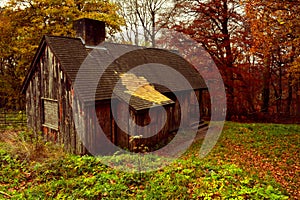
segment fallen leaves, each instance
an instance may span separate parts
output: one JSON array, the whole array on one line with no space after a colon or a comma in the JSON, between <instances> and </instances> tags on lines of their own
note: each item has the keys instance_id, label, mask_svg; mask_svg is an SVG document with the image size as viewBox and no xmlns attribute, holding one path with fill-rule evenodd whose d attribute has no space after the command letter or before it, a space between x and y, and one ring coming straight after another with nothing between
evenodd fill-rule
<instances>
[{"instance_id":1,"label":"fallen leaves","mask_svg":"<svg viewBox=\"0 0 300 200\"><path fill-rule=\"evenodd\" d=\"M253 131L247 127L251 125L242 125L233 129L229 129L224 135L225 137L220 141L222 149L226 149L225 156L220 152L215 151L219 157L225 157L227 161L236 164L249 172L253 172L263 179L267 179L269 175L273 178L289 193L290 197L297 199L300 198L300 191L298 190L300 181L300 172L299 165L300 161L299 152L299 147L300 135L296 132L298 131L280 134L280 127L274 130L272 125L264 125L263 128L257 127ZM272 130L277 134L271 134Z\"/></svg>"}]
</instances>

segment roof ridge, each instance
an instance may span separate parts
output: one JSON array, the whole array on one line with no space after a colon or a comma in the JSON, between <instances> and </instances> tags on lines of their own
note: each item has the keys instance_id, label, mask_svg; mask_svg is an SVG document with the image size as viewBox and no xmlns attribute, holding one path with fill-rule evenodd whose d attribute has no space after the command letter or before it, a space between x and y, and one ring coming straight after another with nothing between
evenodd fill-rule
<instances>
[{"instance_id":1,"label":"roof ridge","mask_svg":"<svg viewBox=\"0 0 300 200\"><path fill-rule=\"evenodd\" d=\"M79 38L68 36L62 36L48 35L44 35L44 37L58 38L71 39L76 40L80 40L81 42L81 39Z\"/></svg>"},{"instance_id":2,"label":"roof ridge","mask_svg":"<svg viewBox=\"0 0 300 200\"><path fill-rule=\"evenodd\" d=\"M113 42L105 42L107 41L103 42L103 44L108 44L119 45L126 46L137 47L148 48L146 46L142 46L133 44L125 44Z\"/></svg>"}]
</instances>

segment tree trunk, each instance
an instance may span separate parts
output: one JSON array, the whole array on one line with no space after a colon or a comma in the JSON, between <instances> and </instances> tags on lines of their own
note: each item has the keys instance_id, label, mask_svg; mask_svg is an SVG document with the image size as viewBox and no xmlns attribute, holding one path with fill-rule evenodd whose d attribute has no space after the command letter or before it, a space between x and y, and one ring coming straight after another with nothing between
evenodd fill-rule
<instances>
[{"instance_id":1,"label":"tree trunk","mask_svg":"<svg viewBox=\"0 0 300 200\"><path fill-rule=\"evenodd\" d=\"M268 113L269 109L270 91L270 81L271 77L270 66L270 57L268 54L265 59L265 63L264 64L265 68L263 74L263 82L262 99L262 103L261 112L263 112Z\"/></svg>"},{"instance_id":2,"label":"tree trunk","mask_svg":"<svg viewBox=\"0 0 300 200\"><path fill-rule=\"evenodd\" d=\"M300 117L300 82L298 82L297 86L295 92L296 90L296 117L299 121Z\"/></svg>"},{"instance_id":3,"label":"tree trunk","mask_svg":"<svg viewBox=\"0 0 300 200\"><path fill-rule=\"evenodd\" d=\"M227 119L231 121L232 116L236 114L235 110L236 111L234 99L234 86L233 67L233 53L232 55L230 36L228 29L228 20L229 22L228 13L228 6L226 1L224 1L223 7L225 19L222 23L222 32L224 35L224 40L223 44L225 45L226 59L225 57L226 67L226 73L225 71L227 81L226 86L227 84Z\"/></svg>"},{"instance_id":4,"label":"tree trunk","mask_svg":"<svg viewBox=\"0 0 300 200\"><path fill-rule=\"evenodd\" d=\"M279 97L277 98L280 98L276 101L278 101L278 105L279 105L277 109L278 109L279 115L282 111L282 95L283 91L282 84L282 70L280 65L279 78Z\"/></svg>"},{"instance_id":5,"label":"tree trunk","mask_svg":"<svg viewBox=\"0 0 300 200\"><path fill-rule=\"evenodd\" d=\"M286 112L287 115L291 115L290 110L291 112L291 107L293 92L292 84L292 80L291 76L289 76L288 83L288 95L287 99Z\"/></svg>"},{"instance_id":6,"label":"tree trunk","mask_svg":"<svg viewBox=\"0 0 300 200\"><path fill-rule=\"evenodd\" d=\"M151 13L152 17L151 15L152 21L152 30L151 35L152 47L155 48L156 47L155 34L155 28L156 30L155 22L156 18L155 20L155 12L153 12Z\"/></svg>"}]
</instances>

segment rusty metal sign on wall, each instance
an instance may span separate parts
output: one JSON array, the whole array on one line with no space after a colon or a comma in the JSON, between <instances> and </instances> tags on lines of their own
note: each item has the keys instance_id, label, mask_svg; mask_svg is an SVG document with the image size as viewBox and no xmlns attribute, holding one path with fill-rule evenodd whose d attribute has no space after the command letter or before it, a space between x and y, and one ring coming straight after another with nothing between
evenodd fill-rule
<instances>
[{"instance_id":1,"label":"rusty metal sign on wall","mask_svg":"<svg viewBox=\"0 0 300 200\"><path fill-rule=\"evenodd\" d=\"M48 99L44 99L44 125L50 128L57 129L58 129L58 104L57 100Z\"/></svg>"}]
</instances>

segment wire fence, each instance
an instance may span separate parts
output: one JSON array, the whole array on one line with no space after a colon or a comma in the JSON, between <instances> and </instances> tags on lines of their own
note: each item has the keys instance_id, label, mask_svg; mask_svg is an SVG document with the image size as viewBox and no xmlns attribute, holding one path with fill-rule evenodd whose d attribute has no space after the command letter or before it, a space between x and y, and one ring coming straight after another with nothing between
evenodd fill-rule
<instances>
[{"instance_id":1,"label":"wire fence","mask_svg":"<svg viewBox=\"0 0 300 200\"><path fill-rule=\"evenodd\" d=\"M26 115L25 111L21 110L17 111L16 110L12 110L0 109L0 125L11 125L26 124L27 120L26 119Z\"/></svg>"}]
</instances>

